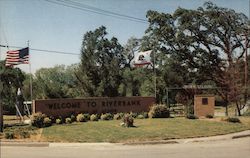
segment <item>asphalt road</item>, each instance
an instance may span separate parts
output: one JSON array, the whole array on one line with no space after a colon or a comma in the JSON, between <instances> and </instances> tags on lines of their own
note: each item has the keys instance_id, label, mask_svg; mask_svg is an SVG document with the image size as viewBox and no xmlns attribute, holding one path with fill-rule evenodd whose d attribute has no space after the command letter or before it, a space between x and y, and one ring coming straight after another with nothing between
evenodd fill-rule
<instances>
[{"instance_id":1,"label":"asphalt road","mask_svg":"<svg viewBox=\"0 0 250 158\"><path fill-rule=\"evenodd\" d=\"M245 158L249 157L250 153L250 137L242 138L216 141L198 142L175 144L149 145L137 145L133 146L129 145L113 144L81 144L75 145L61 144L51 145L48 147L43 147L3 146L1 148L1 158L85 158L83 157L92 158L155 158L183 158L181 157L190 158Z\"/></svg>"}]
</instances>

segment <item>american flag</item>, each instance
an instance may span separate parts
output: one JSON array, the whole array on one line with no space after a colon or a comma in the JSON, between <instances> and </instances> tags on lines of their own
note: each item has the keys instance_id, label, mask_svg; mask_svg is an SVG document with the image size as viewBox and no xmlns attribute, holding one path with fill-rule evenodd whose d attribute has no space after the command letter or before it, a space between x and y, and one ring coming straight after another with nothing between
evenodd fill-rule
<instances>
[{"instance_id":1,"label":"american flag","mask_svg":"<svg viewBox=\"0 0 250 158\"><path fill-rule=\"evenodd\" d=\"M25 48L19 50L15 50L9 51L7 52L6 63L5 65L8 66L10 66L22 64L29 64L29 47Z\"/></svg>"}]
</instances>

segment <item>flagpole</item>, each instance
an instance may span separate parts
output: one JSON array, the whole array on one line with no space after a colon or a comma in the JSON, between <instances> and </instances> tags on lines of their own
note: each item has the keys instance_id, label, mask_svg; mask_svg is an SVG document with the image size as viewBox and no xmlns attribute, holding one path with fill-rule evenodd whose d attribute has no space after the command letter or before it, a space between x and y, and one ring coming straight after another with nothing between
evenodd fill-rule
<instances>
[{"instance_id":1,"label":"flagpole","mask_svg":"<svg viewBox=\"0 0 250 158\"><path fill-rule=\"evenodd\" d=\"M2 99L1 95L0 96L0 133L4 132L3 131L3 110ZM2 93L3 89L3 83L2 85L1 75L0 77L0 85L1 89L0 90L0 94ZM1 46L0 48L0 60L1 58ZM1 42L1 38L0 40Z\"/></svg>"},{"instance_id":2,"label":"flagpole","mask_svg":"<svg viewBox=\"0 0 250 158\"><path fill-rule=\"evenodd\" d=\"M31 54L29 51L29 65L30 79L30 99L32 103L33 97L33 93L32 80L31 66ZM30 51L29 46L30 48L29 40L27 42L28 48Z\"/></svg>"}]
</instances>

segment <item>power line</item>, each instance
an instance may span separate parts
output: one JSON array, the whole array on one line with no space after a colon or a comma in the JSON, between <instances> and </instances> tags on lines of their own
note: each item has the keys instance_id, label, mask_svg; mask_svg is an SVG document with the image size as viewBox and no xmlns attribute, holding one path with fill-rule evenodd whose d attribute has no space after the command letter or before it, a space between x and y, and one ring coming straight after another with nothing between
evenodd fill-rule
<instances>
[{"instance_id":1,"label":"power line","mask_svg":"<svg viewBox=\"0 0 250 158\"><path fill-rule=\"evenodd\" d=\"M80 10L87 12L91 12L97 14L103 15L116 18L127 20L141 23L148 24L147 20L130 16L128 15L121 14L109 11L94 7L81 3L76 2L72 1L58 0L54 1L50 0L44 0L50 3L54 3L55 4L72 8Z\"/></svg>"},{"instance_id":2,"label":"power line","mask_svg":"<svg viewBox=\"0 0 250 158\"><path fill-rule=\"evenodd\" d=\"M75 55L79 56L80 54L68 52L58 51L48 50L42 49L32 48L28 48L31 50L41 52L45 52L57 54L71 55ZM15 46L1 45L0 43L0 47L13 48L15 48L20 49L24 47Z\"/></svg>"},{"instance_id":3,"label":"power line","mask_svg":"<svg viewBox=\"0 0 250 158\"><path fill-rule=\"evenodd\" d=\"M135 17L134 17L127 15L122 14L113 12L106 10L105 10L95 7L81 3L75 2L71 0L57 0L60 1L64 1L66 3L72 3L76 5L79 5L86 8L95 10L103 12L110 14L117 15L115 16L125 17L131 19L140 20L138 21L146 22L147 24L147 20Z\"/></svg>"}]
</instances>

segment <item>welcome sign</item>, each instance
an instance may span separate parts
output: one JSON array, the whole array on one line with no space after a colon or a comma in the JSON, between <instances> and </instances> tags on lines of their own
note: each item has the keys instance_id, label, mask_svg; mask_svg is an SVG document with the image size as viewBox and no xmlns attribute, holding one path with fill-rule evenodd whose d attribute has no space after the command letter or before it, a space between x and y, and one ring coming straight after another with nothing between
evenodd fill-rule
<instances>
[{"instance_id":1,"label":"welcome sign","mask_svg":"<svg viewBox=\"0 0 250 158\"><path fill-rule=\"evenodd\" d=\"M64 117L68 116L72 114L84 113L95 114L109 113L130 112L148 112L150 108L155 102L155 98L153 97L94 97L94 98L72 99L56 99L38 100L34 100L33 103L33 111L34 113L38 112L42 112L48 116L60 116Z\"/></svg>"}]
</instances>

